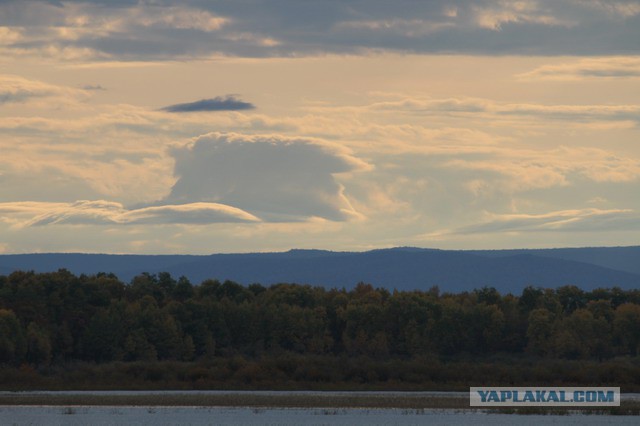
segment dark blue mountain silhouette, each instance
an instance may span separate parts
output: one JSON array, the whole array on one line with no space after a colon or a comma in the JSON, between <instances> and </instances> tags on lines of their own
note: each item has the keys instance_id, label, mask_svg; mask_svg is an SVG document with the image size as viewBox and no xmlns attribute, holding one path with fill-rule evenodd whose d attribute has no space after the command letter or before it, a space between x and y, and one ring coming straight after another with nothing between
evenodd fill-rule
<instances>
[{"instance_id":1,"label":"dark blue mountain silhouette","mask_svg":"<svg viewBox=\"0 0 640 426\"><path fill-rule=\"evenodd\" d=\"M294 250L278 253L218 254L203 256L181 255L116 255L94 254L29 254L0 256L0 273L7 274L15 270L54 271L63 267L77 274L94 274L100 272L111 272L126 281L143 272L155 273L168 272L177 277L184 275L196 284L206 279L232 280L243 284L260 283L267 285L284 282L351 288L359 282L367 282L376 286L400 290L427 289L437 284L443 292L467 291L484 286L492 286L504 293L518 294L528 285L554 288L572 284L587 290L600 287L640 288L640 247L478 251L452 251L404 247L363 252L335 252L319 250Z\"/></svg>"},{"instance_id":2,"label":"dark blue mountain silhouette","mask_svg":"<svg viewBox=\"0 0 640 426\"><path fill-rule=\"evenodd\" d=\"M581 248L532 249L480 251L470 251L470 253L480 254L486 256L509 256L517 254L529 254L537 256L576 261L581 262L588 263L609 268L633 273L640 274L640 246L634 246L632 247Z\"/></svg>"}]
</instances>

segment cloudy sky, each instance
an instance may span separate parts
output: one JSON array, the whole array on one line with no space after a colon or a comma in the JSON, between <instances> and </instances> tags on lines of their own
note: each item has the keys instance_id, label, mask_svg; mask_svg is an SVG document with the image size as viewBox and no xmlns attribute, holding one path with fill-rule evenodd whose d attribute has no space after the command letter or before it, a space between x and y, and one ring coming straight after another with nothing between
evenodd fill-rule
<instances>
[{"instance_id":1,"label":"cloudy sky","mask_svg":"<svg viewBox=\"0 0 640 426\"><path fill-rule=\"evenodd\" d=\"M360 250L397 246L412 246L454 249L634 245L640 242L640 1L636 0L410 0L44 1L0 1L0 252L194 253L279 251L297 248Z\"/></svg>"}]
</instances>

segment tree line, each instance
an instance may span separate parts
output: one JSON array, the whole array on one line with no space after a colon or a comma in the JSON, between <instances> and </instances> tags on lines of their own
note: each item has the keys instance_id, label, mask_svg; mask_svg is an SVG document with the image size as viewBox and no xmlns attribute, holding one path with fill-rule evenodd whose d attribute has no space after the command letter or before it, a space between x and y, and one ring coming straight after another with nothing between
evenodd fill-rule
<instances>
[{"instance_id":1,"label":"tree line","mask_svg":"<svg viewBox=\"0 0 640 426\"><path fill-rule=\"evenodd\" d=\"M604 289L586 292L575 286L547 289L528 287L519 295L503 294L489 287L457 294L442 293L437 287L424 291L391 291L361 283L351 290L288 284L243 286L231 281L207 280L195 286L183 277L175 279L167 273L138 275L127 285L112 274L75 275L65 270L50 273L16 272L0 278L0 363L9 366L31 365L36 367L80 361L98 363L170 360L188 362L243 356L246 360L285 354L300 356L359 357L376 360L405 360L428 356L446 359L464 356L481 358L498 354L513 356L534 356L541 359L604 360L622 356L636 357L640 348L640 290Z\"/></svg>"}]
</instances>

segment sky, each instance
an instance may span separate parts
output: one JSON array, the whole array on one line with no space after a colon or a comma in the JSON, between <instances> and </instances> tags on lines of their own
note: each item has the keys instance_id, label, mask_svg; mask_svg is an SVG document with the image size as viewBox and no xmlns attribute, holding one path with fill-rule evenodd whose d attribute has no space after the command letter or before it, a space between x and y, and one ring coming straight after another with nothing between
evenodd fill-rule
<instances>
[{"instance_id":1,"label":"sky","mask_svg":"<svg viewBox=\"0 0 640 426\"><path fill-rule=\"evenodd\" d=\"M399 246L451 249L490 249L638 245L640 233L640 0L417 0L37 1L0 1L0 253L61 252L183 254L282 251L298 248L356 251Z\"/></svg>"}]
</instances>

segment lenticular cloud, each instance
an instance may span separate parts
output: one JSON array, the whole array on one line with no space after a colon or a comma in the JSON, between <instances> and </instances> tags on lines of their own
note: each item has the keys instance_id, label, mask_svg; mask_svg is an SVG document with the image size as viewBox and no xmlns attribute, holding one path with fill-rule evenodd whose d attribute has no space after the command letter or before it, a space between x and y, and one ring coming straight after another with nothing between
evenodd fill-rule
<instances>
[{"instance_id":1,"label":"lenticular cloud","mask_svg":"<svg viewBox=\"0 0 640 426\"><path fill-rule=\"evenodd\" d=\"M102 200L92 201L83 200L74 203L18 202L0 204L0 216L27 217L27 220L17 222L21 226L39 226L60 224L75 225L118 225L141 224L164 224L179 223L204 224L226 222L256 222L260 220L255 216L234 207L213 203L192 203L180 205L167 205L141 208L137 209L127 209L120 203Z\"/></svg>"}]
</instances>

